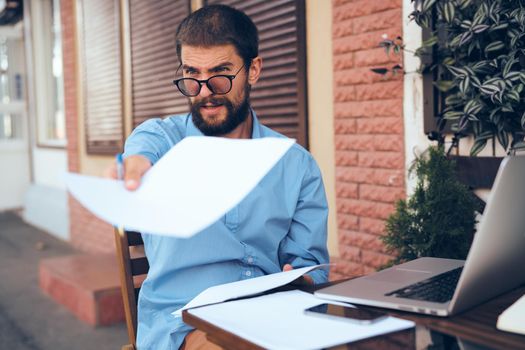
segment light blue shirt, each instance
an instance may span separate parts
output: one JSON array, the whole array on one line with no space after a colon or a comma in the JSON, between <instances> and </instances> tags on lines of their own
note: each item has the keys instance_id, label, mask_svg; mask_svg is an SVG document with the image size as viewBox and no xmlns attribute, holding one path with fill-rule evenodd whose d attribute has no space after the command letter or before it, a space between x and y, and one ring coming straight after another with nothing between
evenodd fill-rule
<instances>
[{"instance_id":1,"label":"light blue shirt","mask_svg":"<svg viewBox=\"0 0 525 350\"><path fill-rule=\"evenodd\" d=\"M329 262L326 244L328 209L320 171L315 161L307 151L296 143L263 179L249 195L217 222L191 238L183 239L147 234L143 234L145 250L150 266L148 275L142 286L138 302L138 328L137 341L138 349L178 349L191 327L183 323L181 318L176 318L170 314L183 306L199 293L211 286L280 272L286 263L296 268ZM179 115L162 119L151 119L138 126L126 141L124 157L139 154L145 156L154 164L174 145L187 136L204 136L193 124L190 115ZM253 118L252 138L285 137L260 124L252 110ZM317 284L327 281L327 270L315 270L309 274Z\"/></svg>"}]
</instances>

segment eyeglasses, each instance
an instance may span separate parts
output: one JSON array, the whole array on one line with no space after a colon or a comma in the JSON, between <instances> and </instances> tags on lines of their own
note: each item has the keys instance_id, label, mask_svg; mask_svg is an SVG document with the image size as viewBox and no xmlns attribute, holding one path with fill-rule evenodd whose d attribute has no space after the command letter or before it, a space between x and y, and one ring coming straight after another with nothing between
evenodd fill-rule
<instances>
[{"instance_id":1,"label":"eyeglasses","mask_svg":"<svg viewBox=\"0 0 525 350\"><path fill-rule=\"evenodd\" d=\"M223 95L230 92L232 88L232 82L239 73L244 67L244 65L233 75L216 75L209 78L205 80L200 80L193 78L182 78L173 80L174 85L176 85L180 92L184 95L190 97L198 96L204 83L207 87L213 94L219 95Z\"/></svg>"}]
</instances>

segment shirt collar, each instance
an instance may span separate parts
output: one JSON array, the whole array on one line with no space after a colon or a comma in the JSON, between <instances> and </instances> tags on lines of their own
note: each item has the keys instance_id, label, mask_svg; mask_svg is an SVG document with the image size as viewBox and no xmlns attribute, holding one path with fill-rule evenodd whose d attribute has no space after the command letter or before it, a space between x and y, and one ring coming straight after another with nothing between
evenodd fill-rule
<instances>
[{"instance_id":1,"label":"shirt collar","mask_svg":"<svg viewBox=\"0 0 525 350\"><path fill-rule=\"evenodd\" d=\"M250 108L251 115L253 120L252 125L252 139L261 138L262 136L262 126L258 120L258 119L254 110ZM188 120L187 125L188 123L187 132L187 136L204 136L204 135L194 124L190 113L189 115L188 113Z\"/></svg>"}]
</instances>

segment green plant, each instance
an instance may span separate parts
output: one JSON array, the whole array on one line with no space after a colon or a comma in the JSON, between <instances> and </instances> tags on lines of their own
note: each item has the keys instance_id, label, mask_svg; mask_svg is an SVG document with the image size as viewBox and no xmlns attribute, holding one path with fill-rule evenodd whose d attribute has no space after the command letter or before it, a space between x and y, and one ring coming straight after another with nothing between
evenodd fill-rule
<instances>
[{"instance_id":1,"label":"green plant","mask_svg":"<svg viewBox=\"0 0 525 350\"><path fill-rule=\"evenodd\" d=\"M443 121L450 121L452 130L460 137L470 134L474 135L474 142L471 152L472 156L479 153L490 139L496 138L503 148L516 147L523 141L525 125L525 0L412 0L414 7L411 17L418 25L430 32L430 36L416 52L423 62L430 61L421 68L432 71L434 75L434 84L443 94L444 99L437 117L441 132L444 126Z\"/></svg>"},{"instance_id":2,"label":"green plant","mask_svg":"<svg viewBox=\"0 0 525 350\"><path fill-rule=\"evenodd\" d=\"M388 251L397 255L392 264L401 262L425 256L464 259L468 252L473 236L475 223L475 212L478 208L478 203L470 190L456 179L454 162L445 156L443 146L432 146L425 153L415 160L410 172L415 172L417 179L416 191L406 200L401 200L396 203L396 211L386 220L386 234L381 238Z\"/></svg>"}]
</instances>

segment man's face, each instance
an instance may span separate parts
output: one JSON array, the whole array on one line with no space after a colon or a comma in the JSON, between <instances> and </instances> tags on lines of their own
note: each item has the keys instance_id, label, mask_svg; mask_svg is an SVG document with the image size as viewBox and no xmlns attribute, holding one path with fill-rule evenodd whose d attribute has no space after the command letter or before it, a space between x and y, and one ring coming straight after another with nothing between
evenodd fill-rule
<instances>
[{"instance_id":1,"label":"man's face","mask_svg":"<svg viewBox=\"0 0 525 350\"><path fill-rule=\"evenodd\" d=\"M207 136L222 136L231 132L247 119L249 112L249 86L246 67L243 67L243 59L237 54L233 45L222 45L209 47L182 46L181 52L183 75L200 80L204 80L216 75L234 75L238 72L237 76L233 79L231 91L223 95L217 95L212 93L204 83L198 96L189 98L193 121L196 126Z\"/></svg>"}]
</instances>

